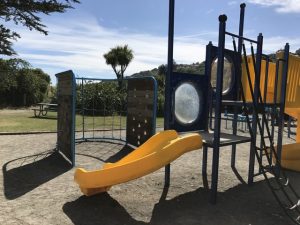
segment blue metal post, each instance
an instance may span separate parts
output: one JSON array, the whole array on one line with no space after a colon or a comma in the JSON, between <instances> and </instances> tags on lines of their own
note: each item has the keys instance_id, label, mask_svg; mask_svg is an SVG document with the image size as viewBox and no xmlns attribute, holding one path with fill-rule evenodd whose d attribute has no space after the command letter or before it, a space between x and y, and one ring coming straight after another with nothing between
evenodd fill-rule
<instances>
[{"instance_id":1,"label":"blue metal post","mask_svg":"<svg viewBox=\"0 0 300 225\"><path fill-rule=\"evenodd\" d=\"M241 56L243 40L242 37L243 37L244 25L244 19L246 3L242 3L240 6L240 16L239 29L238 48L238 57L239 62L237 63L241 63ZM240 93L241 87L240 88L241 82L241 72L240 70L238 74L236 70L236 74L235 78L237 83L237 98L240 97ZM234 110L233 129L233 134L236 135L237 133L237 122L238 118L237 111L237 107L235 107ZM232 146L231 165L232 168L235 168L236 150L236 144L233 144Z\"/></svg>"},{"instance_id":2,"label":"blue metal post","mask_svg":"<svg viewBox=\"0 0 300 225\"><path fill-rule=\"evenodd\" d=\"M281 83L280 103L279 119L278 124L278 133L277 148L277 152L278 160L281 161L282 141L284 122L284 115L285 103L286 91L287 79L288 69L289 49L289 45L290 44L286 43L284 53L283 66L282 70Z\"/></svg>"},{"instance_id":3,"label":"blue metal post","mask_svg":"<svg viewBox=\"0 0 300 225\"><path fill-rule=\"evenodd\" d=\"M222 94L223 79L224 59L225 37L226 26L227 16L225 15L219 15L219 29L218 52L217 72L216 93L215 116L214 125L214 129L213 152L212 169L211 190L211 203L214 204L216 203L217 194L218 180L219 159L220 141L220 136L221 116Z\"/></svg>"},{"instance_id":4,"label":"blue metal post","mask_svg":"<svg viewBox=\"0 0 300 225\"><path fill-rule=\"evenodd\" d=\"M164 130L166 130L170 129L171 104L171 80L173 65L173 52L174 32L174 20L175 4L175 0L169 0L169 17L168 38L168 61L167 72L165 82L165 94L164 115ZM169 186L170 180L170 164L166 166L165 167L165 186Z\"/></svg>"},{"instance_id":5,"label":"blue metal post","mask_svg":"<svg viewBox=\"0 0 300 225\"><path fill-rule=\"evenodd\" d=\"M266 108L265 106L267 101L267 96L268 82L269 64L269 58L266 58L266 63L265 76L264 85L263 102L263 113L265 113L267 109ZM264 121L264 117L262 117L262 133L260 147L262 150L263 146L263 141L265 134L265 126L266 122L268 127L269 122L269 118L267 115L266 121ZM263 153L261 150L260 155L260 164L262 164L262 161ZM262 168L260 168L259 172L262 173Z\"/></svg>"},{"instance_id":6,"label":"blue metal post","mask_svg":"<svg viewBox=\"0 0 300 225\"><path fill-rule=\"evenodd\" d=\"M211 80L211 70L212 58L211 53L212 45L213 47L211 40L208 45L206 47L206 52L205 69L205 75L210 77L207 79ZM209 92L207 96L207 101L211 103L209 106L209 124L207 124L206 129L207 130L209 129L207 128L213 129L212 124L213 112L213 89L211 85L211 83L209 83L210 87Z\"/></svg>"},{"instance_id":7,"label":"blue metal post","mask_svg":"<svg viewBox=\"0 0 300 225\"><path fill-rule=\"evenodd\" d=\"M72 72L72 102L73 104L71 105L72 109L72 134L71 138L72 140L71 144L72 158L72 165L74 168L75 164L75 142L76 122L76 81L75 76Z\"/></svg>"},{"instance_id":8,"label":"blue metal post","mask_svg":"<svg viewBox=\"0 0 300 225\"><path fill-rule=\"evenodd\" d=\"M253 100L255 105L257 106L259 105L260 83L260 79L261 65L262 55L263 37L261 32L257 38L257 49L255 63L255 75L254 94L254 98ZM253 144L255 145L251 145L250 151L249 166L248 179L248 183L250 186L253 182L254 173L255 157L255 150L256 152L255 146L257 145ZM259 114L255 113L254 112L252 125L253 139L253 143L256 143L257 125L257 120L259 120L259 119L257 115Z\"/></svg>"},{"instance_id":9,"label":"blue metal post","mask_svg":"<svg viewBox=\"0 0 300 225\"><path fill-rule=\"evenodd\" d=\"M240 57L239 61L240 59L241 61L242 47L243 41L242 37L243 37L244 26L244 22L245 10L246 4L244 3L243 2L240 6L240 17L239 30L238 47L238 53ZM237 75L238 93L239 94L240 92L240 87L239 87L241 83L241 72L238 77Z\"/></svg>"},{"instance_id":10,"label":"blue metal post","mask_svg":"<svg viewBox=\"0 0 300 225\"><path fill-rule=\"evenodd\" d=\"M81 81L82 81L81 85L82 83L81 90L81 102L82 108L81 106L82 110L82 140L85 140L85 114L84 109L85 111L84 105L85 101L84 100L84 80L83 77Z\"/></svg>"},{"instance_id":11,"label":"blue metal post","mask_svg":"<svg viewBox=\"0 0 300 225\"><path fill-rule=\"evenodd\" d=\"M212 42L210 41L208 45L206 47L206 51L205 70L205 75L208 76L208 79L211 80L211 64L212 58L211 54L212 50ZM205 129L207 132L209 128L212 129L213 113L213 90L211 86L211 83L209 83L210 87L209 92L207 96L207 101L210 102L209 109L209 125L208 122ZM207 152L208 148L207 146L203 146L202 167L202 176L206 178L204 179L207 179Z\"/></svg>"}]
</instances>

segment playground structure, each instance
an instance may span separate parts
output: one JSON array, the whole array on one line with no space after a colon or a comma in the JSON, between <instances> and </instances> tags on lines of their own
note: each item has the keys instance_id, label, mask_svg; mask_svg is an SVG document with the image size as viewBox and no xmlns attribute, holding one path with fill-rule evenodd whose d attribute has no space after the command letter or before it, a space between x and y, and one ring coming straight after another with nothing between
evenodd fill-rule
<instances>
[{"instance_id":1,"label":"playground structure","mask_svg":"<svg viewBox=\"0 0 300 225\"><path fill-rule=\"evenodd\" d=\"M57 148L69 161L75 167L75 153L76 143L91 141L117 141L134 146L139 146L155 134L156 122L157 83L152 77L134 78L124 79L124 94L118 104L114 104L114 107L108 102L113 100L109 98L104 103L97 91L93 93L87 93L87 89L86 85L91 85L96 89L107 83L117 84L117 80L110 79L76 78L71 70L57 74L58 82L58 135ZM92 106L86 105L86 98L92 98ZM77 128L75 128L76 112L79 119ZM76 99L79 103L80 108L76 109ZM125 130L125 135L121 132Z\"/></svg>"},{"instance_id":2,"label":"playground structure","mask_svg":"<svg viewBox=\"0 0 300 225\"><path fill-rule=\"evenodd\" d=\"M168 60L165 95L165 130L175 130L179 132L193 132L199 134L191 134L187 137L177 137L175 134L173 140L162 132L147 141L143 144L135 139L135 146L141 146L124 158L113 164L107 164L101 169L89 172L78 168L74 176L84 194L89 195L108 190L110 186L137 178L165 166L165 185L168 186L170 181L170 162L186 152L203 146L202 176L207 178L207 159L208 149L212 148L211 202L216 204L217 198L220 148L224 146L232 146L231 167L235 171L237 145L243 143L250 143L250 150L248 184L252 184L255 176L263 175L275 198L290 218L296 223L300 224L299 196L289 181L281 167L298 170L298 144L286 146L282 145L283 120L284 112L298 107L296 90L297 86L293 87L295 77L289 77L290 65L294 65L296 71L296 64L290 63L289 47L287 43L283 52L279 54L276 63L272 64L268 56L263 53L263 37L260 33L255 40L244 37L243 31L244 25L245 4L241 4L239 34L234 34L227 31L226 26L227 17L223 14L219 18L219 32L218 47L209 42L206 49L206 59L205 74L196 75L177 73L172 70L173 66L174 7L175 1L170 0ZM232 133L221 133L222 111L222 106L229 106L234 109ZM237 119L239 110L242 110L245 116L250 136L237 136ZM57 143L60 149L66 149L75 143L74 130L69 129L68 144ZM223 91L223 77L227 70L232 75L231 84ZM225 49L226 35L232 38L232 49ZM79 141L96 140L95 135L86 139L85 130ZM275 141L275 127L274 122L275 117L278 123L277 130L277 141ZM158 138L157 146L151 148L149 143ZM266 108L270 108L271 126L267 117ZM271 182L267 173L271 173L274 177L275 185ZM250 43L250 57L247 53L246 43ZM215 74L216 82L211 82L213 70ZM255 171L255 158L259 166L259 171ZM128 118L126 131L134 131L128 124ZM74 122L69 122L68 125L74 127ZM208 129L211 121L213 130ZM127 117L133 121L136 116ZM134 133L132 138L140 136ZM190 147L186 143L195 143ZM135 171L138 164L140 171ZM73 102L72 97L67 100ZM70 160L74 163L74 156ZM216 87L212 89L212 83ZM84 116L86 110L82 110ZM70 113L74 119L74 113ZM294 113L297 117L300 113ZM194 107L187 107L183 104ZM131 144L127 139L126 143ZM133 103L133 108L137 105ZM137 126L141 125L140 121ZM59 134L63 131L59 130Z\"/></svg>"},{"instance_id":3,"label":"playground structure","mask_svg":"<svg viewBox=\"0 0 300 225\"><path fill-rule=\"evenodd\" d=\"M250 155L249 162L248 183L252 184L255 176L259 175L263 175L276 199L290 218L296 223L300 224L299 200L299 196L289 181L281 167L281 158L285 166L289 163L285 154L297 161L297 155L286 153L291 149L297 151L297 143L295 148L288 146L282 146L283 122L286 97L286 93L289 61L289 45L286 44L283 52L277 60L275 68L269 69L275 71L275 79L273 79L275 90L275 101L268 103L266 97L267 88L261 90L261 70L264 57L268 64L270 60L269 57L263 53L263 35L259 34L255 40L245 37L243 33L244 27L244 22L245 4L241 4L239 32L237 35L226 30L226 15L219 16L219 33L218 46L213 46L211 42L207 46L206 51L205 72L204 77L210 81L212 77L216 77L215 82L212 82L213 88L209 82L201 84L204 86L202 90L208 87L209 93L206 97L207 101L202 101L199 105L204 105L208 103L210 108L213 133L208 128L207 122L204 127L196 120L184 124L186 129L199 131L203 139L203 151L202 176L206 177L207 153L207 149L212 147L211 203L216 203L218 183L219 152L221 147L228 145L232 146L231 168L237 172L235 167L237 144L248 142L250 143ZM176 118L176 113L172 112L172 99L176 92L176 88L171 85L176 76L172 70L173 60L174 16L175 1L170 1L169 28L169 32L168 71L166 79L165 129L171 129L177 126L179 122ZM222 117L222 108L225 106L230 106L234 108L234 117L233 130L232 134L224 134L220 132ZM237 135L237 127L238 111L242 109L245 117L250 135L249 139ZM269 124L265 111L266 108L272 108L271 113L272 121L276 118L278 123L276 148L275 146L274 123L272 123L272 133ZM232 83L227 88L223 90L223 80L224 74L228 72L228 68L231 68ZM248 62L246 47L245 42L250 43L252 66ZM225 45L226 35L232 38L232 49L226 49ZM170 174L170 167L168 164L165 171L166 186L169 184ZM276 185L272 185L267 175L269 172L274 175ZM246 81L249 89L244 91L244 87L242 73L246 75ZM256 174L254 170L255 161L256 157L259 166L259 170ZM216 65L216 76L212 75L214 63ZM193 82L188 79L184 80L184 75L180 83ZM201 119L204 120L207 113L204 113ZM183 130L177 128L178 133ZM253 45L256 45L256 53L253 46ZM248 92L250 97L244 95ZM258 134L261 138L256 140ZM277 90L281 90L280 91L277 97ZM244 71L240 70L244 66ZM254 79L251 80L251 74ZM261 143L258 146L257 141ZM202 116L198 113L198 117Z\"/></svg>"}]
</instances>

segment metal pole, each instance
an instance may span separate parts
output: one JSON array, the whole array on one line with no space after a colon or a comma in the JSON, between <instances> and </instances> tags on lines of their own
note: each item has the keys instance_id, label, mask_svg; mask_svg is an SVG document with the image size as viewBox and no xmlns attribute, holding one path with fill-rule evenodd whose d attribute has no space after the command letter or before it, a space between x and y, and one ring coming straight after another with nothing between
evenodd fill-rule
<instances>
[{"instance_id":1,"label":"metal pole","mask_svg":"<svg viewBox=\"0 0 300 225\"><path fill-rule=\"evenodd\" d=\"M290 44L286 43L284 53L284 62L282 71L281 82L281 86L280 105L279 117L278 126L278 133L277 148L277 152L278 160L281 161L282 141L282 136L284 124L284 111L285 105L286 89L287 81L288 69L289 49L289 45Z\"/></svg>"},{"instance_id":2,"label":"metal pole","mask_svg":"<svg viewBox=\"0 0 300 225\"><path fill-rule=\"evenodd\" d=\"M212 45L213 47L211 40L208 45L206 47L206 52L205 69L205 75L208 76L208 79L211 80L211 72L212 58L211 54L212 50ZM212 131L213 129L212 125L213 117L213 87L211 87L211 84L212 83L209 83L210 87L210 90L207 96L207 101L211 103L209 106L209 126L207 123L206 127L206 131L208 131L209 127Z\"/></svg>"},{"instance_id":3,"label":"metal pole","mask_svg":"<svg viewBox=\"0 0 300 225\"><path fill-rule=\"evenodd\" d=\"M173 64L173 53L174 33L174 20L175 4L175 0L169 0L169 17L168 38L168 59L167 72L165 82L165 94L164 115L164 130L166 130L170 129L171 104L171 83L170 85L171 80ZM170 164L165 166L165 187L169 186L170 180Z\"/></svg>"},{"instance_id":4,"label":"metal pole","mask_svg":"<svg viewBox=\"0 0 300 225\"><path fill-rule=\"evenodd\" d=\"M255 72L254 96L253 100L255 105L258 106L259 104L260 84L260 79L261 65L262 55L263 37L261 32L257 38L257 49L255 63L253 59L253 61ZM252 145L251 144L249 161L248 184L251 185L253 182L254 172L256 144ZM258 113L254 113L253 118L252 124L253 136L253 143L256 143L257 125L257 120L259 120Z\"/></svg>"},{"instance_id":5,"label":"metal pole","mask_svg":"<svg viewBox=\"0 0 300 225\"><path fill-rule=\"evenodd\" d=\"M220 139L221 114L222 96L223 77L224 61L225 36L227 15L219 15L219 29L218 52L217 73L216 92L215 115L214 125L214 129L213 152L212 170L211 189L211 203L214 204L216 203L217 194L218 180L219 157Z\"/></svg>"},{"instance_id":6,"label":"metal pole","mask_svg":"<svg viewBox=\"0 0 300 225\"><path fill-rule=\"evenodd\" d=\"M245 9L246 5L247 4L243 3L240 6L240 14L239 29L238 48L238 64L241 65L241 56L243 40L244 22ZM241 82L241 70L239 66L239 71L236 71L235 80L236 78L237 86L237 96L234 97L238 98L240 97L240 93L241 87L240 88ZM237 111L237 107L234 108L233 128L233 134L236 135L237 133L237 122L238 118ZM231 165L232 168L235 168L236 150L236 144L233 144L232 146Z\"/></svg>"},{"instance_id":7,"label":"metal pole","mask_svg":"<svg viewBox=\"0 0 300 225\"><path fill-rule=\"evenodd\" d=\"M272 127L272 133L271 131L272 137L274 137L275 129L275 124L276 124L278 120L277 113L277 91L278 85L279 69L280 61L278 60L276 60L276 66L275 79L274 90L273 101L274 103L272 107L272 119L271 123Z\"/></svg>"},{"instance_id":8,"label":"metal pole","mask_svg":"<svg viewBox=\"0 0 300 225\"><path fill-rule=\"evenodd\" d=\"M243 2L240 6L240 17L239 30L238 47L238 53L240 57L240 61L241 59L242 47L243 41L242 37L243 37L244 26L244 22L245 10L246 4L244 3ZM240 82L241 76L237 76L238 81L237 79L238 84L242 83ZM240 90L239 84L238 87L238 94Z\"/></svg>"},{"instance_id":9,"label":"metal pole","mask_svg":"<svg viewBox=\"0 0 300 225\"><path fill-rule=\"evenodd\" d=\"M82 103L82 139L85 140L85 114L84 109L85 111L84 105L85 101L84 100L84 81L82 78L81 94L82 100L81 105Z\"/></svg>"},{"instance_id":10,"label":"metal pole","mask_svg":"<svg viewBox=\"0 0 300 225\"><path fill-rule=\"evenodd\" d=\"M267 94L268 84L268 79L269 67L269 63L270 59L268 58L266 58L265 73L264 85L263 102L263 113L267 112L266 111ZM267 115L266 120L265 122L264 120L264 116L262 119L262 133L260 147L262 150L263 146L263 139L265 135L265 124L269 125L269 118ZM263 151L261 151L260 154L260 166L262 163ZM262 168L259 168L259 173L262 173Z\"/></svg>"}]
</instances>

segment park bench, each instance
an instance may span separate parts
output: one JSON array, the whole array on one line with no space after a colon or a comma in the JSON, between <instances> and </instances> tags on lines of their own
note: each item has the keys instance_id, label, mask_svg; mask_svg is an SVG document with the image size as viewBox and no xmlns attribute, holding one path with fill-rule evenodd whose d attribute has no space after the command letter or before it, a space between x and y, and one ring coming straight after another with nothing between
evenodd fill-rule
<instances>
[{"instance_id":1,"label":"park bench","mask_svg":"<svg viewBox=\"0 0 300 225\"><path fill-rule=\"evenodd\" d=\"M48 112L48 111L57 112L57 104L45 103L37 103L35 108L31 109L34 111L34 116L37 117L46 116Z\"/></svg>"}]
</instances>

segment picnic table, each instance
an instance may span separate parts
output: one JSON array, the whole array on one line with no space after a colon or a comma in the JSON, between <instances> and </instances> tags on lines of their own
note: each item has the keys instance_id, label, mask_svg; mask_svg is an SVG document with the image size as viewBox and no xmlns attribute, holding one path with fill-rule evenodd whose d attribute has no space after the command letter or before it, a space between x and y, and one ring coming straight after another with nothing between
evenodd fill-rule
<instances>
[{"instance_id":1,"label":"picnic table","mask_svg":"<svg viewBox=\"0 0 300 225\"><path fill-rule=\"evenodd\" d=\"M37 103L35 108L31 109L34 111L34 115L35 117L46 116L49 110L50 111L57 112L57 104L45 103Z\"/></svg>"}]
</instances>

